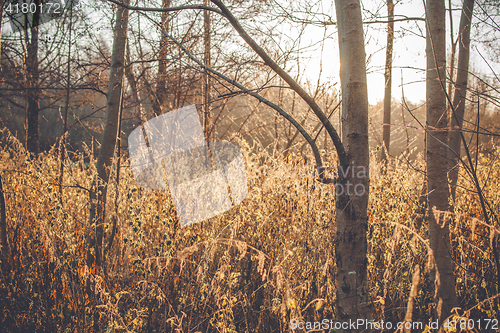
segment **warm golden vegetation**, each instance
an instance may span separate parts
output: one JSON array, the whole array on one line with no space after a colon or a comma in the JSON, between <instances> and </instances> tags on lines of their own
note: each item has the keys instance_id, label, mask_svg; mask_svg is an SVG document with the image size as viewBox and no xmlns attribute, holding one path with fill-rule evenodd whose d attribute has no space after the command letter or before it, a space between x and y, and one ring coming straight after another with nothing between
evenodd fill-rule
<instances>
[{"instance_id":1,"label":"warm golden vegetation","mask_svg":"<svg viewBox=\"0 0 500 333\"><path fill-rule=\"evenodd\" d=\"M111 182L108 193L106 246L115 221L117 226L114 240L105 255L106 262L103 274L90 270L86 264L85 232L88 227L88 192L95 170L90 152L74 155L67 162L62 202L59 195L57 150L52 150L33 160L17 140L3 132L4 144L0 151L0 168L6 200L8 253L2 260L0 278L1 332L279 332L287 330L292 317L312 321L336 317L334 186L317 183L312 173L313 167L304 164L303 158L271 156L264 152L254 153L240 140L245 154L249 192L243 203L224 214L192 226L180 228L168 192L141 189L135 185L127 160L123 158L119 186ZM396 322L403 320L411 302L414 311L408 311L414 321L427 321L431 316L434 289L428 276L427 229L423 194L424 175L416 170L424 167L422 156L412 162L413 170L404 159L393 161L386 173L382 171L372 155L370 178L368 277L372 300L376 311L374 319ZM460 187L457 194L458 214L451 225L453 256L460 308L456 314L472 318L498 318L497 282L491 241L499 229L484 224L477 197ZM500 203L500 161L494 155L480 155L478 171L481 183L488 182L485 192L491 204L497 207ZM462 186L471 186L461 177ZM410 297L413 279L415 293Z\"/></svg>"}]
</instances>

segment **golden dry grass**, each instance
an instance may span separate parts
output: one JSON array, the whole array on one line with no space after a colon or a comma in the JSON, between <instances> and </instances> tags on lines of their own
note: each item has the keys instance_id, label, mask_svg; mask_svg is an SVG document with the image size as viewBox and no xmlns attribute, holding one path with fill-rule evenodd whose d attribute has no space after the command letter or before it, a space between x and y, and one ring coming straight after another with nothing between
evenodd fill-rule
<instances>
[{"instance_id":1,"label":"golden dry grass","mask_svg":"<svg viewBox=\"0 0 500 333\"><path fill-rule=\"evenodd\" d=\"M0 296L2 307L0 325L5 332L94 332L287 332L291 318L313 321L335 318L335 212L333 185L322 185L314 180L313 167L305 165L302 158L292 156L286 159L265 154L253 155L244 148L249 192L242 204L219 216L185 228L180 228L168 192L136 188L127 160L123 159L119 188L114 182L109 187L106 226L108 233L115 218L118 228L112 247L106 255L106 270L98 272L90 270L85 264L85 235L89 204L88 192L95 169L84 162L90 153L76 155L66 165L63 201L59 200L57 151L53 150L32 161L18 142L11 137L0 151L0 166L7 202L7 217L10 255L2 261ZM404 319L414 270L419 267L421 273L414 302L413 319L427 322L432 310L433 289L429 282L428 272L427 235L425 208L419 201L425 175L413 169L403 160L394 162L386 173L382 173L373 156L370 178L368 278L375 311L374 319L396 322ZM460 188L457 195L458 214L451 227L457 286L461 309L458 314L472 318L486 317L493 318L498 314L498 303L489 299L497 293L496 274L490 241L498 230L485 224L475 195ZM500 162L481 155L479 175L482 181L489 176L486 194L494 208L500 204ZM425 166L420 157L413 165L418 170ZM470 186L462 177L463 186ZM336 165L332 158L327 164Z\"/></svg>"}]
</instances>

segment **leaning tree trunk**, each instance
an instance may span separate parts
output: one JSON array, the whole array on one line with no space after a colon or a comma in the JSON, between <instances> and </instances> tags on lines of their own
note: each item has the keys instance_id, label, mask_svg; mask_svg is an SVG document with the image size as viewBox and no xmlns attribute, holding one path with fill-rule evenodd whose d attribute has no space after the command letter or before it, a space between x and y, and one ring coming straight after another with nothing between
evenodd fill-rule
<instances>
[{"instance_id":1,"label":"leaning tree trunk","mask_svg":"<svg viewBox=\"0 0 500 333\"><path fill-rule=\"evenodd\" d=\"M89 248L87 256L87 261L89 265L102 265L102 258L103 227L105 212L107 185L110 174L110 169L115 150L119 125L123 75L124 73L125 49L127 37L128 15L128 10L119 5L116 15L116 24L114 30L114 35L109 86L107 97L106 122L98 158L97 163L97 175L90 195L91 201L89 221L92 229L88 236ZM127 6L129 1L124 1Z\"/></svg>"},{"instance_id":2,"label":"leaning tree trunk","mask_svg":"<svg viewBox=\"0 0 500 333\"><path fill-rule=\"evenodd\" d=\"M336 231L337 293L338 315L341 320L371 319L371 310L367 280L367 229L368 225L367 212L369 184L368 106L364 40L361 12L359 0L335 0L336 7L341 67L340 73L342 90L342 123L343 143L348 153L349 167L339 167L339 177L336 184Z\"/></svg>"},{"instance_id":3,"label":"leaning tree trunk","mask_svg":"<svg viewBox=\"0 0 500 333\"><path fill-rule=\"evenodd\" d=\"M26 67L27 75L27 125L26 146L27 150L37 155L39 151L39 113L40 109L39 102L40 97L39 84L39 64L38 60L39 38L39 27L40 13L37 9L33 15L30 30L31 35L27 47ZM34 0L33 2L38 9L40 2L40 0Z\"/></svg>"},{"instance_id":4,"label":"leaning tree trunk","mask_svg":"<svg viewBox=\"0 0 500 333\"><path fill-rule=\"evenodd\" d=\"M440 323L451 313L452 308L458 305L455 290L455 280L451 255L451 247L449 229L449 219L446 214L440 213L448 211L449 190L447 180L447 121L446 112L447 108L446 89L446 54L445 23L445 7L444 0L427 0L426 4L427 44L426 50L427 56L426 85L427 111L427 126L426 133L427 149L426 153L427 175L427 184L428 216L430 244L435 258L435 265L431 272L431 278L435 284L436 292L437 315Z\"/></svg>"},{"instance_id":5,"label":"leaning tree trunk","mask_svg":"<svg viewBox=\"0 0 500 333\"><path fill-rule=\"evenodd\" d=\"M381 161L386 161L390 146L390 130L392 93L392 69L393 51L394 29L394 4L392 0L387 0L388 18L387 44L386 49L386 55L385 72L384 76L385 80L384 105L383 122L383 145L381 153Z\"/></svg>"},{"instance_id":6,"label":"leaning tree trunk","mask_svg":"<svg viewBox=\"0 0 500 333\"><path fill-rule=\"evenodd\" d=\"M458 42L459 50L457 76L455 86L455 91L453 103L454 114L451 114L450 123L451 130L448 137L450 149L448 151L449 169L450 167L449 176L451 195L454 203L455 202L456 184L458 179L459 159L461 148L461 135L460 131L462 127L465 110L465 102L467 87L470 46L470 33L472 14L474 4L474 0L464 0L460 24Z\"/></svg>"}]
</instances>

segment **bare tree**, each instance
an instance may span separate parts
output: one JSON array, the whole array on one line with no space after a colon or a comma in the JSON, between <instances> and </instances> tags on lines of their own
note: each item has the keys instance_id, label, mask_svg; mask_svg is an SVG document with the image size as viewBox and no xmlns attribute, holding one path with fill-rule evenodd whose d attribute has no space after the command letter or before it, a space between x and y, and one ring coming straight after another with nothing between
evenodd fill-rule
<instances>
[{"instance_id":1,"label":"bare tree","mask_svg":"<svg viewBox=\"0 0 500 333\"><path fill-rule=\"evenodd\" d=\"M88 235L89 250L87 254L87 261L89 266L94 264L101 265L102 261L103 223L104 223L107 188L113 156L114 156L118 133L120 115L124 69L128 22L128 16L129 10L122 6L119 6L116 15L116 24L114 30L114 35L109 84L107 97L106 122L99 152L97 163L97 175L90 194L91 202L89 219L92 229Z\"/></svg>"},{"instance_id":2,"label":"bare tree","mask_svg":"<svg viewBox=\"0 0 500 333\"><path fill-rule=\"evenodd\" d=\"M427 187L428 215L430 245L435 257L435 264L431 272L431 278L434 283L436 290L437 315L440 323L451 313L452 308L457 305L457 301L455 289L455 280L450 250L451 246L449 228L450 218L441 212L448 212L448 204L449 192L447 180L447 141L448 137L446 112L447 108L446 87L446 68L445 9L444 0L427 0L426 5L427 45L426 49L427 57L426 84L427 111L426 138Z\"/></svg>"},{"instance_id":3,"label":"bare tree","mask_svg":"<svg viewBox=\"0 0 500 333\"><path fill-rule=\"evenodd\" d=\"M470 37L472 14L475 0L464 0L460 23L458 40L459 52L457 70L457 75L453 100L452 114L450 116L450 128L453 129L449 132L448 139L450 149L448 152L448 157L450 166L449 176L451 195L454 203L456 192L456 184L458 179L459 163L459 159L461 148L461 136L460 131L462 127L464 118L468 76L470 48Z\"/></svg>"},{"instance_id":4,"label":"bare tree","mask_svg":"<svg viewBox=\"0 0 500 333\"><path fill-rule=\"evenodd\" d=\"M211 82L209 73L205 71L204 80L204 128L207 142L210 142L211 136L210 130L211 126L211 118L210 95L210 88ZM204 11L204 66L211 67L210 60L211 32L210 13L209 11ZM208 5L208 0L204 0L204 5Z\"/></svg>"},{"instance_id":5,"label":"bare tree","mask_svg":"<svg viewBox=\"0 0 500 333\"><path fill-rule=\"evenodd\" d=\"M337 181L336 228L337 299L339 316L344 320L362 318L370 319L371 311L367 281L367 237L368 221L367 214L369 187L368 104L366 69L366 58L364 46L364 38L360 4L358 0L335 0L338 30L341 70L340 74L342 89L342 124L343 144L346 148L349 163L347 168L341 164Z\"/></svg>"},{"instance_id":6,"label":"bare tree","mask_svg":"<svg viewBox=\"0 0 500 333\"><path fill-rule=\"evenodd\" d=\"M133 67L130 60L130 47L128 41L125 48L127 48L125 72L124 72L131 90L131 94L133 98L134 103L137 109L135 116L138 124L142 124L147 121L144 108L143 103L140 97L139 92L137 81L133 73Z\"/></svg>"},{"instance_id":7,"label":"bare tree","mask_svg":"<svg viewBox=\"0 0 500 333\"><path fill-rule=\"evenodd\" d=\"M167 75L167 60L168 44L168 40L162 33L160 40L160 46L158 64L158 77L156 85L156 93L152 96L153 100L153 104L154 110L156 114L161 114L163 109L166 108L164 104L167 99L166 87ZM163 12L161 16L161 21L162 27L168 30L169 28L169 12ZM171 0L162 0L162 8L169 8L171 4Z\"/></svg>"},{"instance_id":8,"label":"bare tree","mask_svg":"<svg viewBox=\"0 0 500 333\"><path fill-rule=\"evenodd\" d=\"M6 202L3 188L3 184L1 174L0 175L0 244L2 248L1 252L5 259L6 258L7 250L7 235Z\"/></svg>"},{"instance_id":9,"label":"bare tree","mask_svg":"<svg viewBox=\"0 0 500 333\"><path fill-rule=\"evenodd\" d=\"M39 41L39 30L40 12L35 10L31 24L29 28L30 32L30 36L28 38L28 26L25 27L25 36L27 43L27 56L26 60L27 82L27 129L26 146L28 150L36 155L39 151L39 114L40 110L39 63L38 59ZM39 8L40 0L34 0L35 8Z\"/></svg>"},{"instance_id":10,"label":"bare tree","mask_svg":"<svg viewBox=\"0 0 500 333\"><path fill-rule=\"evenodd\" d=\"M387 36L386 57L384 78L385 78L384 106L383 121L383 145L381 153L381 160L386 161L390 146L390 135L391 127L390 129L391 115L392 89L392 66L393 52L394 30L394 4L392 0L387 0L388 19L387 30Z\"/></svg>"},{"instance_id":11,"label":"bare tree","mask_svg":"<svg viewBox=\"0 0 500 333\"><path fill-rule=\"evenodd\" d=\"M73 8L70 8L69 25L68 47L67 74L66 72L67 78L66 94L65 109L63 123L63 132L60 141L60 161L59 184L59 191L60 201L63 205L63 191L64 169L64 163L66 152L66 135L68 124L68 115L70 102L71 82L71 46L72 42L71 38L73 15Z\"/></svg>"},{"instance_id":12,"label":"bare tree","mask_svg":"<svg viewBox=\"0 0 500 333\"><path fill-rule=\"evenodd\" d=\"M449 74L449 78L447 91L450 97L452 96L453 86L452 81L454 77L455 71L456 47L458 42L458 38L455 39L454 34L454 24L453 20L452 1L448 0L448 8L449 20L450 30L451 50L450 59ZM447 110L451 111L451 105L449 105Z\"/></svg>"},{"instance_id":13,"label":"bare tree","mask_svg":"<svg viewBox=\"0 0 500 333\"><path fill-rule=\"evenodd\" d=\"M2 56L1 58L2 42L2 34L3 22L3 18L4 6L5 0L0 0L0 70L1 68L1 62Z\"/></svg>"}]
</instances>

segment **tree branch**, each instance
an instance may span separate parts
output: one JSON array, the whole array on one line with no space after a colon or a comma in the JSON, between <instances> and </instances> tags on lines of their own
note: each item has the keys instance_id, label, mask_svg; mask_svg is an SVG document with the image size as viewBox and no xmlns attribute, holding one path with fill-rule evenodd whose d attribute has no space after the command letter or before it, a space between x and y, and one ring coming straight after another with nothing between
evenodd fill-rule
<instances>
[{"instance_id":1,"label":"tree branch","mask_svg":"<svg viewBox=\"0 0 500 333\"><path fill-rule=\"evenodd\" d=\"M167 33L163 27L161 27L162 33L175 43L190 59L196 63L203 69L216 75L235 86L243 92L255 98L274 109L294 126L303 136L310 145L314 155L316 162L318 174L320 181L327 182L328 180L324 179L324 168L319 150L313 139L308 133L292 116L275 104L253 91L245 87L236 81L215 70L212 68L205 65L197 59L178 41ZM149 19L156 24L153 20L146 16Z\"/></svg>"},{"instance_id":2,"label":"tree branch","mask_svg":"<svg viewBox=\"0 0 500 333\"><path fill-rule=\"evenodd\" d=\"M146 7L140 7L127 5L120 1L116 0L106 0L127 9L136 11L153 12L170 12L191 9L196 9L212 11L217 13L223 15L221 11L215 8L209 6L201 5L189 5L173 7L162 8Z\"/></svg>"},{"instance_id":3,"label":"tree branch","mask_svg":"<svg viewBox=\"0 0 500 333\"><path fill-rule=\"evenodd\" d=\"M284 81L288 83L293 90L308 104L319 119L322 122L333 141L342 167L347 167L349 163L345 149L337 132L322 110L313 98L283 69L267 54L265 50L256 43L247 33L237 20L223 3L219 0L211 0L221 11L223 16L225 16L238 33L253 50L264 60L265 64L275 71Z\"/></svg>"}]
</instances>

